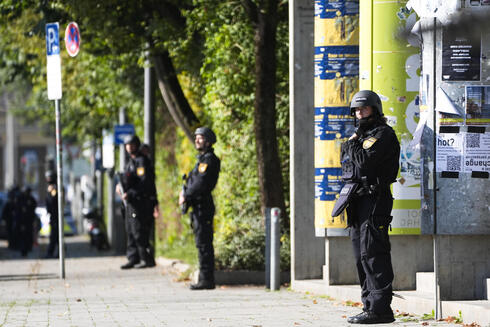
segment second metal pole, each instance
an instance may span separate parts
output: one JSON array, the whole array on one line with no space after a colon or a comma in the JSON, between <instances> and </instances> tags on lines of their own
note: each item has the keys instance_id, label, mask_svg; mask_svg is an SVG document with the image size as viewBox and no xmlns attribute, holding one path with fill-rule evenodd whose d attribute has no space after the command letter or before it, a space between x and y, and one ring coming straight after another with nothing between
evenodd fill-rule
<instances>
[{"instance_id":1,"label":"second metal pole","mask_svg":"<svg viewBox=\"0 0 490 327\"><path fill-rule=\"evenodd\" d=\"M122 172L124 171L126 162L126 157L125 148L123 144L122 143L119 147L119 171ZM123 125L124 124L126 123L126 119L125 108L123 107L122 106L119 110L119 124Z\"/></svg>"},{"instance_id":2,"label":"second metal pole","mask_svg":"<svg viewBox=\"0 0 490 327\"><path fill-rule=\"evenodd\" d=\"M149 58L149 52L146 53L147 58L145 63L144 74L144 141L149 147L150 152L149 154L153 169L153 176L155 176L155 127L154 119L155 115L154 86L154 71L151 66L151 62ZM155 220L153 216L152 218L150 226L150 246L151 256L154 257L155 253Z\"/></svg>"}]
</instances>

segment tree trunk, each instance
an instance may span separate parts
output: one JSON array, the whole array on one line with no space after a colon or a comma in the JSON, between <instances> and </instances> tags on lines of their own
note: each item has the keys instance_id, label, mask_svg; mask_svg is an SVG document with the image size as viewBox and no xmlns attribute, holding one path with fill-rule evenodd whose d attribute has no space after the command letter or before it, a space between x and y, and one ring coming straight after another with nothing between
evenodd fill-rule
<instances>
[{"instance_id":1,"label":"tree trunk","mask_svg":"<svg viewBox=\"0 0 490 327\"><path fill-rule=\"evenodd\" d=\"M254 110L254 129L256 141L256 147L258 166L258 174L261 193L261 208L264 213L265 208L276 207L281 208L282 226L287 226L281 165L278 150L276 127L276 69L277 65L276 54L277 8L277 0L270 0L265 2L264 6L257 11L256 21L255 46L256 62L255 66L256 82Z\"/></svg>"},{"instance_id":2,"label":"tree trunk","mask_svg":"<svg viewBox=\"0 0 490 327\"><path fill-rule=\"evenodd\" d=\"M185 133L189 139L193 142L194 138L193 134L193 130L199 122L198 118L197 118L184 95L176 74L175 70L168 52L165 52L152 56L159 88L166 106L175 122Z\"/></svg>"}]
</instances>

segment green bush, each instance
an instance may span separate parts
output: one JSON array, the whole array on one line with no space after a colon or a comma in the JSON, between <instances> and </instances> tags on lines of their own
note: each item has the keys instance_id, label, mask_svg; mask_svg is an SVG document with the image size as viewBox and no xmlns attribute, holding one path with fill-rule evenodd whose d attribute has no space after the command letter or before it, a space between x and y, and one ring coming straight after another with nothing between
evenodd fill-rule
<instances>
[{"instance_id":1,"label":"green bush","mask_svg":"<svg viewBox=\"0 0 490 327\"><path fill-rule=\"evenodd\" d=\"M216 262L217 269L226 270L265 270L265 230L262 217L251 217L236 224L224 224L219 228L215 234ZM290 262L290 248L289 235L286 234L281 237L280 257L281 263L281 270L289 270Z\"/></svg>"},{"instance_id":2,"label":"green bush","mask_svg":"<svg viewBox=\"0 0 490 327\"><path fill-rule=\"evenodd\" d=\"M236 224L224 224L219 228L215 234L216 262L217 269L228 270L239 270L243 269L254 270L264 270L265 236L264 227L261 221L260 217L252 217L252 218Z\"/></svg>"}]
</instances>

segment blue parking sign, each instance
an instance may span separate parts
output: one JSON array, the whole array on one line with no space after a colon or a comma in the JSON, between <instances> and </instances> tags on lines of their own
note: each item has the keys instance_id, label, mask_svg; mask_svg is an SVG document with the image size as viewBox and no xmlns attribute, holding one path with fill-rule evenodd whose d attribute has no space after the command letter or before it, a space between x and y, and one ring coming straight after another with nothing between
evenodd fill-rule
<instances>
[{"instance_id":1,"label":"blue parking sign","mask_svg":"<svg viewBox=\"0 0 490 327\"><path fill-rule=\"evenodd\" d=\"M116 145L120 145L124 144L124 140L127 136L131 136L135 134L134 124L124 124L122 125L115 125L114 132L114 142Z\"/></svg>"},{"instance_id":2,"label":"blue parking sign","mask_svg":"<svg viewBox=\"0 0 490 327\"><path fill-rule=\"evenodd\" d=\"M46 24L46 40L47 56L55 55L59 55L60 53L59 32L59 25L56 21L56 23L50 23Z\"/></svg>"}]
</instances>

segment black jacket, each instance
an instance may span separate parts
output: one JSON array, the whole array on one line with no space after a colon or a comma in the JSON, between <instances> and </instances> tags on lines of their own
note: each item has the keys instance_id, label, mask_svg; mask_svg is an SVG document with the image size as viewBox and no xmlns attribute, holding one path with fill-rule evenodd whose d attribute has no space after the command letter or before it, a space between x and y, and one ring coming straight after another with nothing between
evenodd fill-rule
<instances>
[{"instance_id":1,"label":"black jacket","mask_svg":"<svg viewBox=\"0 0 490 327\"><path fill-rule=\"evenodd\" d=\"M365 175L369 185L377 185L375 184L389 185L395 181L398 173L399 165L400 147L399 142L393 129L389 126L380 120L376 120L356 139L345 141L341 147L342 162L347 158L353 163L355 170L355 179L358 179Z\"/></svg>"},{"instance_id":2,"label":"black jacket","mask_svg":"<svg viewBox=\"0 0 490 327\"><path fill-rule=\"evenodd\" d=\"M193 169L189 174L187 181L187 188L184 195L186 202L192 205L212 201L211 192L216 186L220 170L220 159L214 154L214 150L212 148L198 156L198 161Z\"/></svg>"},{"instance_id":3,"label":"black jacket","mask_svg":"<svg viewBox=\"0 0 490 327\"><path fill-rule=\"evenodd\" d=\"M138 153L134 158L130 157L126 165L122 182L123 189L127 194L127 199L128 203L136 207L149 205L147 201L155 202L155 192L156 194L154 170L149 159L140 153Z\"/></svg>"},{"instance_id":4,"label":"black jacket","mask_svg":"<svg viewBox=\"0 0 490 327\"><path fill-rule=\"evenodd\" d=\"M49 190L46 197L46 209L47 211L50 215L50 222L51 226L58 226L58 191L56 185L57 184L50 184L54 187L53 188L50 192Z\"/></svg>"}]
</instances>

